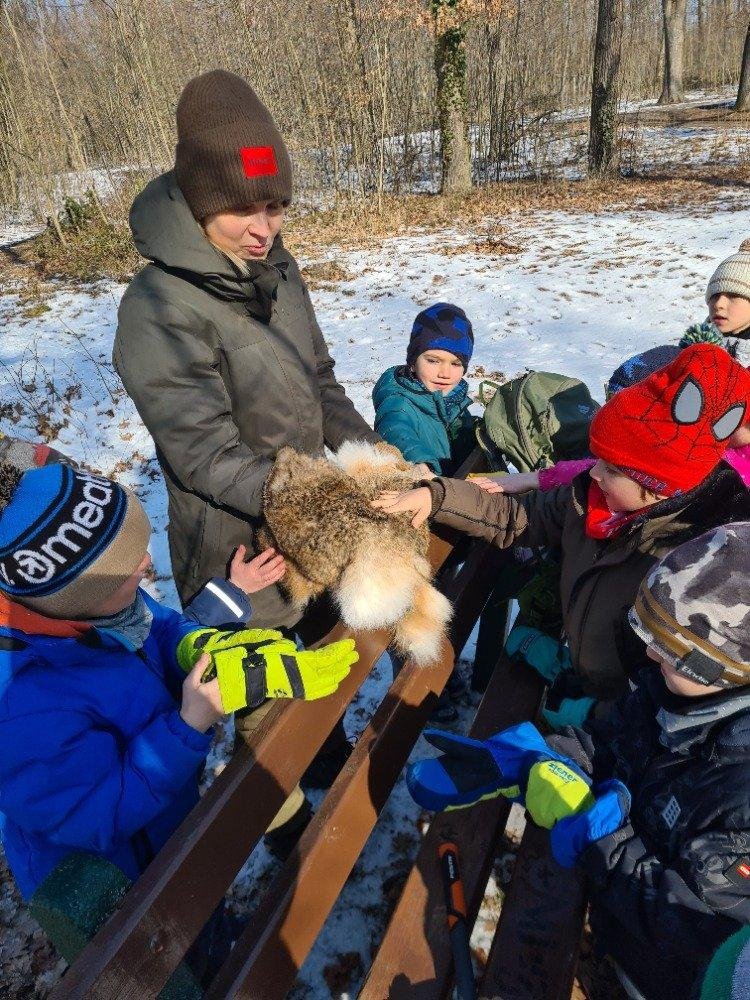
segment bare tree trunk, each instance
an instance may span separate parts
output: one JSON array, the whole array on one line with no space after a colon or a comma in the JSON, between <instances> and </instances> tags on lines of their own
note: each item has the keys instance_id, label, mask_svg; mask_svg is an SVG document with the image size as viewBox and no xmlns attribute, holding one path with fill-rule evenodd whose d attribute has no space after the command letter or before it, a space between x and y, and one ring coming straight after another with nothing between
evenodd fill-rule
<instances>
[{"instance_id":1,"label":"bare tree trunk","mask_svg":"<svg viewBox=\"0 0 750 1000\"><path fill-rule=\"evenodd\" d=\"M618 103L618 87L620 71L624 20L624 0L599 0L594 60L588 157L590 172L596 174L614 173L619 164L619 153L616 140Z\"/></svg>"},{"instance_id":2,"label":"bare tree trunk","mask_svg":"<svg viewBox=\"0 0 750 1000\"><path fill-rule=\"evenodd\" d=\"M739 111L746 111L750 110L750 24L749 24L745 40L743 52L738 94L734 110Z\"/></svg>"},{"instance_id":3,"label":"bare tree trunk","mask_svg":"<svg viewBox=\"0 0 750 1000\"><path fill-rule=\"evenodd\" d=\"M687 0L662 0L664 44L664 67L663 88L658 102L660 105L678 103L684 99L683 72L686 12Z\"/></svg>"},{"instance_id":4,"label":"bare tree trunk","mask_svg":"<svg viewBox=\"0 0 750 1000\"><path fill-rule=\"evenodd\" d=\"M442 174L441 190L445 193L465 193L471 189L471 160L467 126L465 25L458 20L459 16L450 0L430 0L436 28L435 51L435 66L437 78L437 98L441 144Z\"/></svg>"}]
</instances>

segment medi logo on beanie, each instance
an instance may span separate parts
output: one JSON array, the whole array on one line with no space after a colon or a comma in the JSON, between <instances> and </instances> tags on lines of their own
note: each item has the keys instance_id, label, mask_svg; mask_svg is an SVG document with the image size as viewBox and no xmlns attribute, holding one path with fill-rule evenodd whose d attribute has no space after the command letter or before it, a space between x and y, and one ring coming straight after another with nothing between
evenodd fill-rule
<instances>
[{"instance_id":1,"label":"medi logo on beanie","mask_svg":"<svg viewBox=\"0 0 750 1000\"><path fill-rule=\"evenodd\" d=\"M132 493L113 481L58 464L28 471L19 480L0 516L0 591L22 604L55 617L79 618L94 610L97 603L112 594L137 568L145 553L150 534L150 525L141 504Z\"/></svg>"}]
</instances>

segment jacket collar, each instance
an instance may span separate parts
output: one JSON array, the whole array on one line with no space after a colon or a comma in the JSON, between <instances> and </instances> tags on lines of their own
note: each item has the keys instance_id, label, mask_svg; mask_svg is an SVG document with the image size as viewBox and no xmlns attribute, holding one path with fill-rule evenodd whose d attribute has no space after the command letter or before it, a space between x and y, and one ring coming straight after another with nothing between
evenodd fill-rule
<instances>
[{"instance_id":1,"label":"jacket collar","mask_svg":"<svg viewBox=\"0 0 750 1000\"><path fill-rule=\"evenodd\" d=\"M649 668L652 676L651 682L658 707L656 719L661 731L659 738L662 745L677 753L687 753L693 746L707 741L721 724L715 743L724 748L750 749L750 687L727 689L704 697L692 698L673 695L666 687L661 676L654 676L654 671Z\"/></svg>"},{"instance_id":2,"label":"jacket collar","mask_svg":"<svg viewBox=\"0 0 750 1000\"><path fill-rule=\"evenodd\" d=\"M41 635L49 637L68 638L81 638L92 630L91 624L79 621L49 618L9 599L4 595L0 593L0 627L17 630L30 635Z\"/></svg>"}]
</instances>

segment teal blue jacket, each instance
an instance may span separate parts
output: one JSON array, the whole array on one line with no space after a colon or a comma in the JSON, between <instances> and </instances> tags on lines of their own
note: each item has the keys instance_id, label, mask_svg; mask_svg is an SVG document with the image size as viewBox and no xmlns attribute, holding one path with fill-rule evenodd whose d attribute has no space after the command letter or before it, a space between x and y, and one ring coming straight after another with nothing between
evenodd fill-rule
<instances>
[{"instance_id":1,"label":"teal blue jacket","mask_svg":"<svg viewBox=\"0 0 750 1000\"><path fill-rule=\"evenodd\" d=\"M389 443L400 449L406 460L416 463L425 462L436 474L451 475L472 450L476 443L474 428L476 420L469 412L468 384L463 379L446 395L428 390L418 380L408 376L404 367L393 367L384 372L374 387L373 398L375 409L375 430Z\"/></svg>"}]
</instances>

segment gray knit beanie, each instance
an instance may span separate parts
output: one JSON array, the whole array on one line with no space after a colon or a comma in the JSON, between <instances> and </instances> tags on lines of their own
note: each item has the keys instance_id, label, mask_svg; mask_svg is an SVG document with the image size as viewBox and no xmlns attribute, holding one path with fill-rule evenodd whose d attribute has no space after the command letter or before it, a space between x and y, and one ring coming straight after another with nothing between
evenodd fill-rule
<instances>
[{"instance_id":1,"label":"gray knit beanie","mask_svg":"<svg viewBox=\"0 0 750 1000\"><path fill-rule=\"evenodd\" d=\"M181 95L176 110L178 140L175 157L175 169L178 184L195 218L201 223L210 214L241 208L258 201L277 200L287 203L292 199L292 166L287 148L270 113L249 85L237 75L216 69L189 80Z\"/></svg>"},{"instance_id":2,"label":"gray knit beanie","mask_svg":"<svg viewBox=\"0 0 750 1000\"><path fill-rule=\"evenodd\" d=\"M709 281L706 293L706 303L714 296L718 294L737 295L750 299L750 240L746 240L741 244L738 252L724 260L716 270Z\"/></svg>"}]
</instances>

